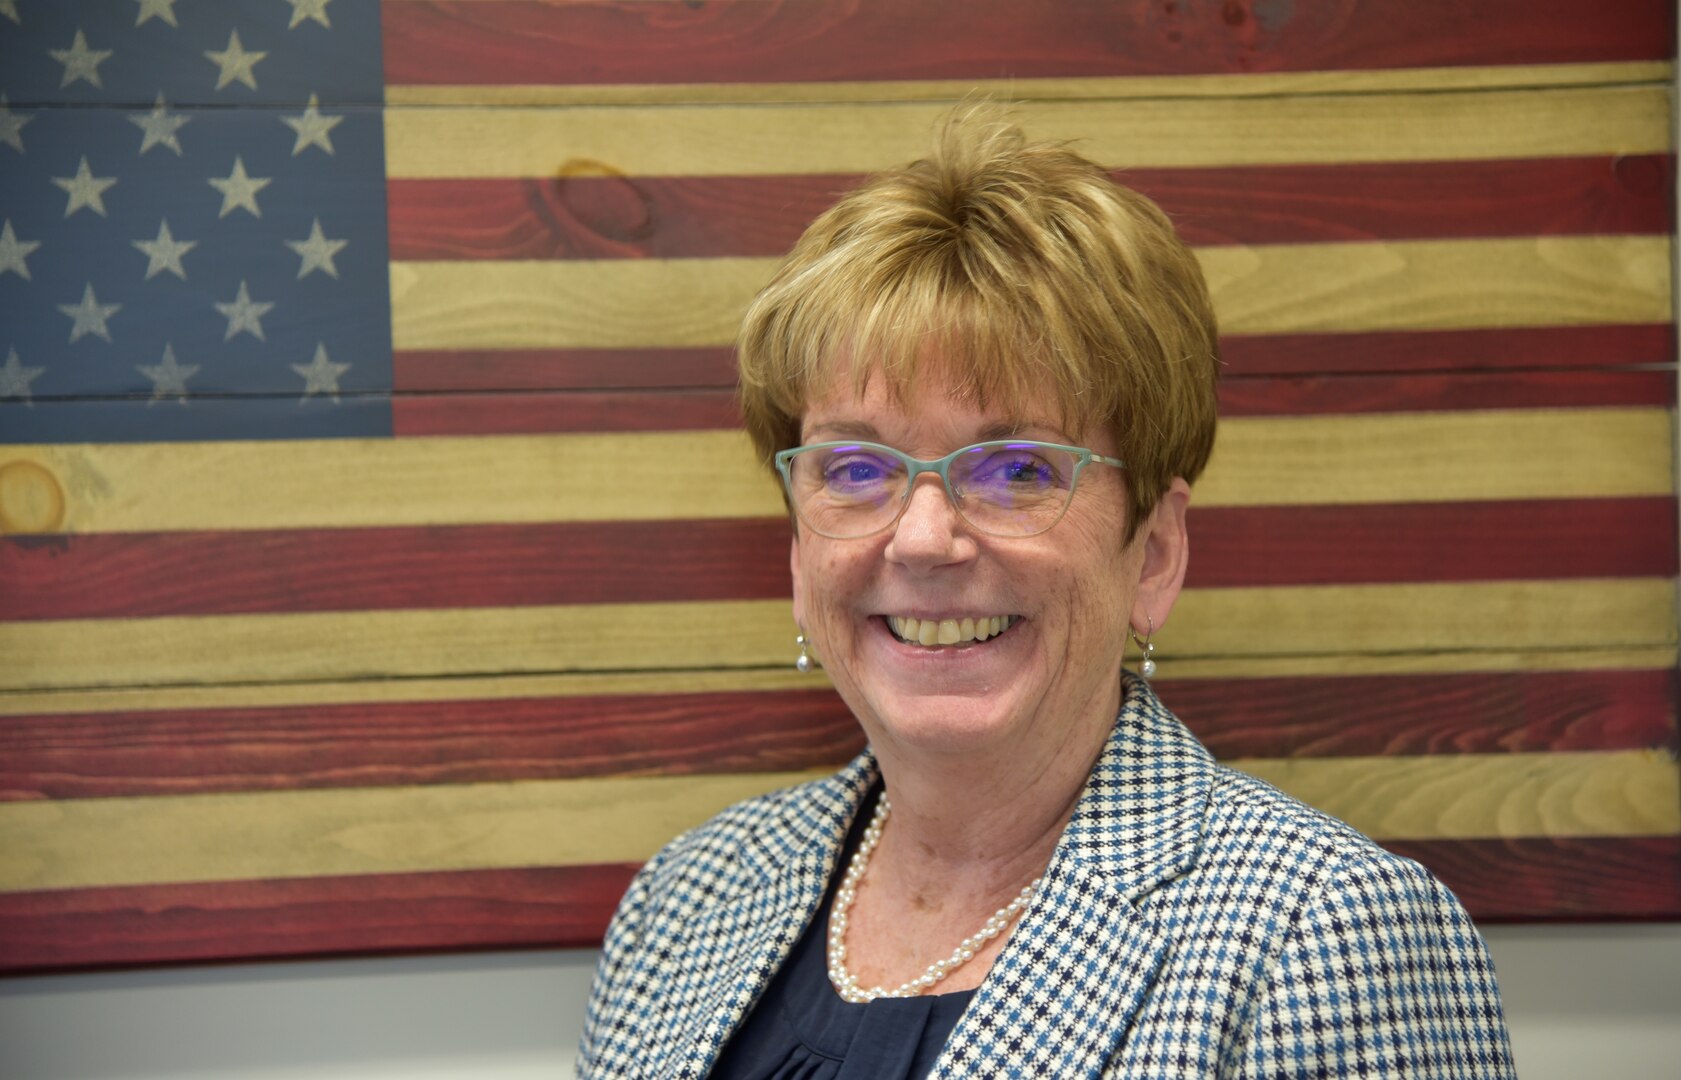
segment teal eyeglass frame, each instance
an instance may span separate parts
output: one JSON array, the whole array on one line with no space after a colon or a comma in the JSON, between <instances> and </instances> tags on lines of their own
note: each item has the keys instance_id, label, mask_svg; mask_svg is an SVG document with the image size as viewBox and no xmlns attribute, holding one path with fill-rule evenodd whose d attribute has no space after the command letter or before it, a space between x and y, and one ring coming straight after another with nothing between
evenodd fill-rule
<instances>
[{"instance_id":1,"label":"teal eyeglass frame","mask_svg":"<svg viewBox=\"0 0 1681 1080\"><path fill-rule=\"evenodd\" d=\"M797 517L819 534L832 539L861 539L891 528L903 515L918 477L924 473L937 474L953 510L971 527L984 534L1009 538L1022 538L1039 535L1054 527L1066 513L1085 467L1095 462L1125 470L1126 464L1120 459L1101 455L1087 448L1030 439L1002 439L985 441L964 446L938 459L922 460L884 444L862 440L834 440L790 448L774 454L774 465L781 477L789 502ZM1076 461L1068 481L1068 496L1060 513L1043 528L1029 533L994 533L977 524L964 512L959 495L952 486L950 466L963 455L979 450L1004 449L1012 447L1049 449L1069 453ZM837 536L823 532L800 514L800 503L793 485L790 462L797 455L811 451L838 449L847 447L879 452L903 462L907 469L904 493L893 516L878 527L854 536Z\"/></svg>"}]
</instances>

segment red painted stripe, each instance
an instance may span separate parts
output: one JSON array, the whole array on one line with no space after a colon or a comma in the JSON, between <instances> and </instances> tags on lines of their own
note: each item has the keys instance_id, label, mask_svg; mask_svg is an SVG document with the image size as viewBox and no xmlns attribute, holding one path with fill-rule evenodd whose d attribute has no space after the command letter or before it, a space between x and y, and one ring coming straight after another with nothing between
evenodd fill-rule
<instances>
[{"instance_id":1,"label":"red painted stripe","mask_svg":"<svg viewBox=\"0 0 1681 1080\"><path fill-rule=\"evenodd\" d=\"M1219 759L1613 750L1676 751L1676 673L1670 669L1272 678L1264 679L1172 680L1170 661L1163 661L1163 676L1154 684L1163 699Z\"/></svg>"},{"instance_id":2,"label":"red painted stripe","mask_svg":"<svg viewBox=\"0 0 1681 1080\"><path fill-rule=\"evenodd\" d=\"M516 947L595 947L637 867L626 863L561 867L104 888L0 894L0 972L8 973L164 963Z\"/></svg>"},{"instance_id":3,"label":"red painted stripe","mask_svg":"<svg viewBox=\"0 0 1681 1080\"><path fill-rule=\"evenodd\" d=\"M733 391L705 388L682 391L640 390L636 391L394 396L391 403L393 435L404 436L636 431L682 431L740 427L741 417Z\"/></svg>"},{"instance_id":4,"label":"red painted stripe","mask_svg":"<svg viewBox=\"0 0 1681 1080\"><path fill-rule=\"evenodd\" d=\"M1498 371L1520 369L1592 369L1674 364L1675 328L1668 323L1461 330L1225 336L1221 342L1228 380L1252 376ZM566 349L398 351L394 357L395 390L400 394L419 392L692 388L734 389L734 355L729 347L654 349Z\"/></svg>"},{"instance_id":5,"label":"red painted stripe","mask_svg":"<svg viewBox=\"0 0 1681 1080\"><path fill-rule=\"evenodd\" d=\"M1681 837L1666 836L1607 839L1537 839L1385 842L1387 849L1421 862L1450 887L1478 922L1557 920L1674 920L1681 917Z\"/></svg>"},{"instance_id":6,"label":"red painted stripe","mask_svg":"<svg viewBox=\"0 0 1681 1080\"><path fill-rule=\"evenodd\" d=\"M394 357L394 390L399 394L419 392L697 388L733 388L737 382L734 354L730 347L709 348L625 349L426 350L398 351Z\"/></svg>"},{"instance_id":7,"label":"red painted stripe","mask_svg":"<svg viewBox=\"0 0 1681 1080\"><path fill-rule=\"evenodd\" d=\"M18 620L755 599L788 597L787 523L780 519L704 521L678 520L397 528L141 533L0 537L0 620ZM1675 499L1657 497L1424 504L1192 508L1190 587L1671 576L1677 569ZM625 552L661 552L658 560L626 558Z\"/></svg>"},{"instance_id":8,"label":"red painted stripe","mask_svg":"<svg viewBox=\"0 0 1681 1080\"><path fill-rule=\"evenodd\" d=\"M1219 388L1220 410L1224 416L1275 416L1477 410L1515 408L1673 405L1676 379L1670 370L1637 371L1563 371L1297 377L1227 378ZM702 430L739 427L741 418L733 391L698 387L687 391L526 392L396 396L391 403L394 435L404 436Z\"/></svg>"},{"instance_id":9,"label":"red painted stripe","mask_svg":"<svg viewBox=\"0 0 1681 1080\"><path fill-rule=\"evenodd\" d=\"M831 690L817 690L403 702L4 717L0 725L0 801L558 779L594 776L786 771L841 765L862 749L863 738L854 718Z\"/></svg>"},{"instance_id":10,"label":"red painted stripe","mask_svg":"<svg viewBox=\"0 0 1681 1080\"><path fill-rule=\"evenodd\" d=\"M106 888L0 894L0 970L8 974L187 961L199 962L487 948L596 947L636 867L611 865ZM1673 919L1681 916L1681 837L1390 842L1386 847L1424 863L1454 890L1479 922L1555 919Z\"/></svg>"},{"instance_id":11,"label":"red painted stripe","mask_svg":"<svg viewBox=\"0 0 1681 1080\"><path fill-rule=\"evenodd\" d=\"M863 737L849 710L831 690L815 690L374 703L5 717L0 727L0 801L556 779L597 776L779 771L839 766L862 748ZM1162 696L1221 759L1642 749L1675 752L1675 674L1665 669L1160 681Z\"/></svg>"},{"instance_id":12,"label":"red painted stripe","mask_svg":"<svg viewBox=\"0 0 1681 1080\"><path fill-rule=\"evenodd\" d=\"M1672 231L1673 158L1662 154L1619 157L1127 170L1116 178L1152 197L1173 217L1184 239L1195 246L1364 240L1585 234L1664 234ZM753 177L575 177L457 180L392 180L387 186L393 260L525 260L779 256L789 249L809 222L862 178L845 174Z\"/></svg>"},{"instance_id":13,"label":"red painted stripe","mask_svg":"<svg viewBox=\"0 0 1681 1080\"><path fill-rule=\"evenodd\" d=\"M1161 3L1034 5L1029 16L1015 0L803 0L799 3L723 0L700 4L475 2L382 4L385 81L391 84L603 84L1086 77L1655 60L1673 56L1674 14L1669 0L1630 0L1612 5L1585 5L1576 0L1343 0L1286 6L1241 0L1221 4Z\"/></svg>"}]
</instances>

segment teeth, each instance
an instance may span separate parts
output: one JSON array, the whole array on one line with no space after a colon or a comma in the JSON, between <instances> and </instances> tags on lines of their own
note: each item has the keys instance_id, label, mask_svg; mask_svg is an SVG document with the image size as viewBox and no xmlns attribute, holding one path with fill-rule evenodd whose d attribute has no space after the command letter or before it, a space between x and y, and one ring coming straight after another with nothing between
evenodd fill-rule
<instances>
[{"instance_id":1,"label":"teeth","mask_svg":"<svg viewBox=\"0 0 1681 1080\"><path fill-rule=\"evenodd\" d=\"M930 647L937 645L955 645L970 641L984 641L999 634L1011 625L1012 617L1007 616L939 620L892 616L888 620L895 633L904 640Z\"/></svg>"}]
</instances>

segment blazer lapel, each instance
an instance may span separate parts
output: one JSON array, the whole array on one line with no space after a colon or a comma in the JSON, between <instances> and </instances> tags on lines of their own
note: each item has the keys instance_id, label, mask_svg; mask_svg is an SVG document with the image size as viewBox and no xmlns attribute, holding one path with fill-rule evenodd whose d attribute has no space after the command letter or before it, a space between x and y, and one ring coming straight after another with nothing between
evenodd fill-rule
<instances>
[{"instance_id":1,"label":"blazer lapel","mask_svg":"<svg viewBox=\"0 0 1681 1080\"><path fill-rule=\"evenodd\" d=\"M716 971L701 997L675 1016L682 1029L666 1067L652 1074L673 1079L705 1077L723 1047L757 1001L821 905L837 857L864 796L876 775L874 759L867 751L836 776L812 786L809 797L792 800L781 815L756 832L742 852L749 885L699 918L684 939L684 954Z\"/></svg>"},{"instance_id":2,"label":"blazer lapel","mask_svg":"<svg viewBox=\"0 0 1681 1080\"><path fill-rule=\"evenodd\" d=\"M1124 1036L1161 965L1169 940L1154 913L1138 901L1194 865L1201 843L1201 821L1213 783L1214 763L1206 751L1159 702L1145 684L1128 675L1121 716L1085 788L1033 902L952 1035L933 1073L940 1077L1015 1075L1095 1076Z\"/></svg>"}]
</instances>

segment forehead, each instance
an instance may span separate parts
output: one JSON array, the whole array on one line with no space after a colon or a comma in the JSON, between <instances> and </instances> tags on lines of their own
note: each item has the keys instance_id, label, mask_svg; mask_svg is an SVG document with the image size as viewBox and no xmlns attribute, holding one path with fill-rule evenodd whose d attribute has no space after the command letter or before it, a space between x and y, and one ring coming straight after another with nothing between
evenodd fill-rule
<instances>
[{"instance_id":1,"label":"forehead","mask_svg":"<svg viewBox=\"0 0 1681 1080\"><path fill-rule=\"evenodd\" d=\"M873 435L886 441L913 440L956 444L1024 432L1065 440L1072 435L1060 427L1056 405L1047 394L1025 401L1003 400L1004 395L986 395L944 367L925 367L912 379L895 382L876 370L865 375L861 384L855 381L850 368L831 375L808 395L802 418L802 432L831 431L846 435Z\"/></svg>"}]
</instances>

